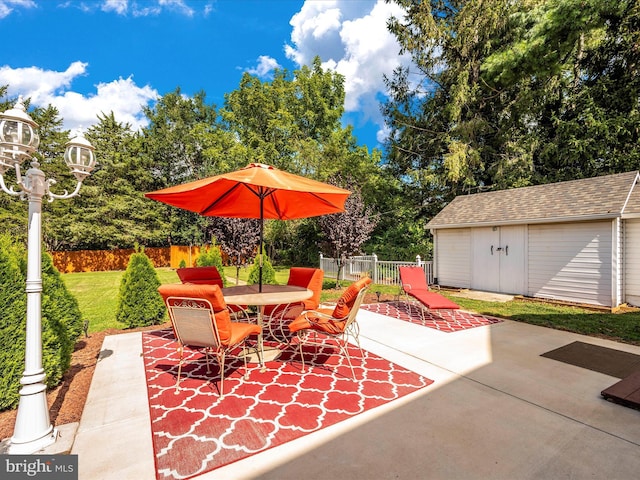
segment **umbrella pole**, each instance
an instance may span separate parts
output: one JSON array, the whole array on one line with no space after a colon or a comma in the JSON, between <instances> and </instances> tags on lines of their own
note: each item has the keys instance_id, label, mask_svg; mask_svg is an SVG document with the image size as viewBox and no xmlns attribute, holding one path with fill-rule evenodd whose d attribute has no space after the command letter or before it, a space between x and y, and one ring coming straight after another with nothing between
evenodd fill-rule
<instances>
[{"instance_id":1,"label":"umbrella pole","mask_svg":"<svg viewBox=\"0 0 640 480\"><path fill-rule=\"evenodd\" d=\"M264 213L263 205L264 199L262 195L260 197L260 226L259 249L259 292L262 292L262 282L263 262L262 255L263 255L262 251L263 247L263 235Z\"/></svg>"}]
</instances>

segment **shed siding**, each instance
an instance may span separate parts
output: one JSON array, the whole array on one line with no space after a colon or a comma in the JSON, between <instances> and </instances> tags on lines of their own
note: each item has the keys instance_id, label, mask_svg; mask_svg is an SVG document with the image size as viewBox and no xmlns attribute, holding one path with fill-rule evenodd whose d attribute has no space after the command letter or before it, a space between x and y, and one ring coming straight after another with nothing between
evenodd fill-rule
<instances>
[{"instance_id":1,"label":"shed siding","mask_svg":"<svg viewBox=\"0 0 640 480\"><path fill-rule=\"evenodd\" d=\"M631 220L626 220L624 226L624 243L625 247L624 251L625 289L625 297L624 302L636 306L640 306L640 219L635 219Z\"/></svg>"},{"instance_id":2,"label":"shed siding","mask_svg":"<svg viewBox=\"0 0 640 480\"><path fill-rule=\"evenodd\" d=\"M440 285L462 288L470 288L471 268L471 231L468 227L458 229L444 229L436 231L436 239L437 243L436 250L437 280Z\"/></svg>"},{"instance_id":3,"label":"shed siding","mask_svg":"<svg viewBox=\"0 0 640 480\"><path fill-rule=\"evenodd\" d=\"M612 230L610 221L560 224L552 224L530 225L528 241L529 252L528 265L528 295L538 297L607 306L611 305L612 280L611 273L612 247Z\"/></svg>"}]
</instances>

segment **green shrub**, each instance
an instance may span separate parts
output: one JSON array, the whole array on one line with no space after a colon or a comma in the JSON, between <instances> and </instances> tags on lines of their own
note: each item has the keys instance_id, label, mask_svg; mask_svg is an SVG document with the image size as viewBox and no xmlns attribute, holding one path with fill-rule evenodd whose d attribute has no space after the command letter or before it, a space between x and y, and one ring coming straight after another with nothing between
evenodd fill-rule
<instances>
[{"instance_id":1,"label":"green shrub","mask_svg":"<svg viewBox=\"0 0 640 480\"><path fill-rule=\"evenodd\" d=\"M0 378L0 410L16 407L19 399L20 379L24 370L25 362L25 339L26 307L25 278L21 264L21 259L26 253L6 235L0 235Z\"/></svg>"},{"instance_id":2,"label":"green shrub","mask_svg":"<svg viewBox=\"0 0 640 480\"><path fill-rule=\"evenodd\" d=\"M166 311L163 300L157 290L160 285L160 281L151 261L144 252L144 249L136 246L136 250L130 257L127 268L122 278L120 286L116 314L116 320L130 327L148 326L162 323L166 317Z\"/></svg>"},{"instance_id":3,"label":"green shrub","mask_svg":"<svg viewBox=\"0 0 640 480\"><path fill-rule=\"evenodd\" d=\"M0 313L0 393L0 410L16 407L19 401L20 380L25 368L26 316L26 270L27 260L24 246L16 242L6 235L0 235ZM45 253L42 257L42 274L43 290L41 299L42 333L42 365L46 375L46 385L51 388L59 384L64 374L69 368L75 343L82 330L82 318L77 302L67 289L52 261L51 256Z\"/></svg>"},{"instance_id":4,"label":"green shrub","mask_svg":"<svg viewBox=\"0 0 640 480\"><path fill-rule=\"evenodd\" d=\"M42 269L43 291L42 299L43 347L43 366L47 374L47 386L51 387L58 384L69 367L75 344L82 332L82 317L77 300L67 289L58 270L54 266L52 257L48 254L43 254L42 261Z\"/></svg>"},{"instance_id":5,"label":"green shrub","mask_svg":"<svg viewBox=\"0 0 640 480\"><path fill-rule=\"evenodd\" d=\"M275 271L269 258L264 252L264 248L263 247L262 278L262 284L276 284ZM250 270L247 282L249 284L259 284L259 256L255 255L254 262Z\"/></svg>"},{"instance_id":6,"label":"green shrub","mask_svg":"<svg viewBox=\"0 0 640 480\"><path fill-rule=\"evenodd\" d=\"M225 276L220 248L214 240L211 246L207 247L202 247L200 250L200 254L196 260L196 266L215 266L219 272L222 278L223 282L223 286L227 286L226 276Z\"/></svg>"},{"instance_id":7,"label":"green shrub","mask_svg":"<svg viewBox=\"0 0 640 480\"><path fill-rule=\"evenodd\" d=\"M179 264L179 268L186 268L187 265L185 260L183 259L182 259Z\"/></svg>"}]
</instances>

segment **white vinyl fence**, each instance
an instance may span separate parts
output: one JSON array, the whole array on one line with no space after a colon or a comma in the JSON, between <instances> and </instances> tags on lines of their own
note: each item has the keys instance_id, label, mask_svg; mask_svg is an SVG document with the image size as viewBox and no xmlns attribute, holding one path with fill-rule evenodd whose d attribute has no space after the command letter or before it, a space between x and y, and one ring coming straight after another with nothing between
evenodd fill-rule
<instances>
[{"instance_id":1,"label":"white vinyl fence","mask_svg":"<svg viewBox=\"0 0 640 480\"><path fill-rule=\"evenodd\" d=\"M418 254L415 262L407 261L384 261L378 260L377 255L372 255L351 257L346 260L342 268L340 276L340 280L355 280L364 275L369 275L374 284L389 285L400 285L398 266L419 266L424 269L426 278L429 284L433 284L433 270L431 261L422 261ZM338 270L338 264L335 258L325 257L320 253L320 267L324 272L325 277L336 278Z\"/></svg>"}]
</instances>

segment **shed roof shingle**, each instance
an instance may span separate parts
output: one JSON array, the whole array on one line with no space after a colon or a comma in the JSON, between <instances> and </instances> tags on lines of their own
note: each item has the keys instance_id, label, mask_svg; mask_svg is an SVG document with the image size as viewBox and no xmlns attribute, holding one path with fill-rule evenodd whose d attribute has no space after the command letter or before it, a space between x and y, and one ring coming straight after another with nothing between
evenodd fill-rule
<instances>
[{"instance_id":1,"label":"shed roof shingle","mask_svg":"<svg viewBox=\"0 0 640 480\"><path fill-rule=\"evenodd\" d=\"M431 229L493 224L556 222L567 220L580 220L580 218L614 218L623 214L640 213L640 188L634 188L638 175L638 171L577 180L468 195L458 196L434 217L426 226Z\"/></svg>"}]
</instances>

